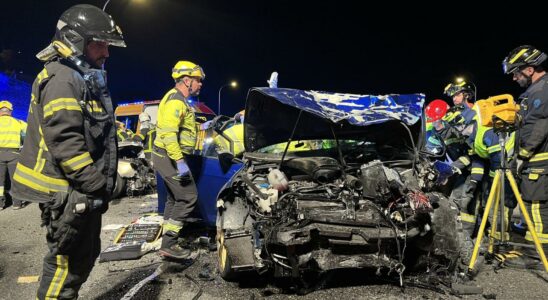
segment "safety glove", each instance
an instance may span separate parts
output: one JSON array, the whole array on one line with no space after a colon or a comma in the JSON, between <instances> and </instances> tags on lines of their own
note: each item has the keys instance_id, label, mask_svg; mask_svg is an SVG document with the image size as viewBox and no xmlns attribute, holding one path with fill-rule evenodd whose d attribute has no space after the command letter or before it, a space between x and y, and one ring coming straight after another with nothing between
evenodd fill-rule
<instances>
[{"instance_id":1,"label":"safety glove","mask_svg":"<svg viewBox=\"0 0 548 300\"><path fill-rule=\"evenodd\" d=\"M184 159L182 159L177 161L177 168L178 172L177 176L172 177L178 181L184 184L190 183L191 179L191 175L190 170Z\"/></svg>"}]
</instances>

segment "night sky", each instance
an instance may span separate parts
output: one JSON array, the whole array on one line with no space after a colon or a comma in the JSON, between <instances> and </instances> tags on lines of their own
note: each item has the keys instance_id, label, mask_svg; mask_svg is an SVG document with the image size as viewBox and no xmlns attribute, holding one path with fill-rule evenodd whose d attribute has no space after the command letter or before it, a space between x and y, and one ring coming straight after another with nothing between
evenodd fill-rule
<instances>
[{"instance_id":1,"label":"night sky","mask_svg":"<svg viewBox=\"0 0 548 300\"><path fill-rule=\"evenodd\" d=\"M115 101L124 102L133 99L159 99L173 84L170 75L174 63L182 58L202 65L207 76L200 98L216 111L219 86L236 79L241 86L235 90L223 88L222 113L230 115L243 108L248 88L265 85L272 71L280 72L279 87L362 94L425 93L428 100L443 98L443 87L460 74L477 85L479 98L504 93L520 94L521 89L502 73L501 62L511 49L523 44L530 44L548 52L547 26L542 23L546 14L535 16L535 5L531 2L509 6L498 5L482 12L477 6L460 1L446 2L436 7L422 5L417 1L402 4L382 0L382 9L363 8L369 1L299 1L111 0L107 9L124 32L127 48L112 48L106 67L109 74L109 85ZM33 1L2 1L0 47L18 50L17 64L24 77L33 78L42 67L34 55L48 44L52 37L57 19L65 9L77 3L87 3L103 7L104 1L71 1L51 0Z\"/></svg>"}]
</instances>

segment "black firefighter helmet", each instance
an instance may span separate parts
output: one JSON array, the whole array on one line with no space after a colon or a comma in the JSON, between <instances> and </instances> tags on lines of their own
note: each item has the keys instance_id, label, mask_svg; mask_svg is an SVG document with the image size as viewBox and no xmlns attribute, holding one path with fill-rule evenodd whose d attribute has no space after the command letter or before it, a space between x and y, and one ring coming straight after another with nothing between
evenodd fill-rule
<instances>
[{"instance_id":1,"label":"black firefighter helmet","mask_svg":"<svg viewBox=\"0 0 548 300\"><path fill-rule=\"evenodd\" d=\"M526 66L539 66L547 60L547 55L534 47L530 45L524 45L518 47L511 51L507 57L502 62L504 74L510 74L515 72Z\"/></svg>"},{"instance_id":2,"label":"black firefighter helmet","mask_svg":"<svg viewBox=\"0 0 548 300\"><path fill-rule=\"evenodd\" d=\"M88 4L78 4L68 9L62 14L57 23L55 35L53 39L52 44L56 51L64 57L83 58L85 48L89 42L94 41L107 43L109 45L120 47L126 47L121 30L116 24L110 15L103 11L99 8ZM37 55L41 60L48 60L47 48Z\"/></svg>"}]
</instances>

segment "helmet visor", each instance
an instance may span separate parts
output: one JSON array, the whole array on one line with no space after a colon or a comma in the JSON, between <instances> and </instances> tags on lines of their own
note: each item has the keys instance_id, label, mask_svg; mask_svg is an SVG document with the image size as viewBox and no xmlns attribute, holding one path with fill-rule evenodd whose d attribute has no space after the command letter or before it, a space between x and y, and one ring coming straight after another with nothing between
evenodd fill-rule
<instances>
[{"instance_id":1,"label":"helmet visor","mask_svg":"<svg viewBox=\"0 0 548 300\"><path fill-rule=\"evenodd\" d=\"M123 37L122 32L119 26L113 25L113 28L107 32L105 31L96 31L90 32L88 36L89 36L91 40L99 42L106 42L109 46L122 47L127 47Z\"/></svg>"},{"instance_id":2,"label":"helmet visor","mask_svg":"<svg viewBox=\"0 0 548 300\"><path fill-rule=\"evenodd\" d=\"M125 41L122 39L112 39L104 38L92 37L91 40L98 42L102 42L106 43L110 46L121 47L127 47Z\"/></svg>"},{"instance_id":3,"label":"helmet visor","mask_svg":"<svg viewBox=\"0 0 548 300\"><path fill-rule=\"evenodd\" d=\"M511 74L516 71L517 71L518 67L518 65L516 64L512 64L508 62L508 58L505 58L502 64L503 68L504 75L505 74Z\"/></svg>"}]
</instances>

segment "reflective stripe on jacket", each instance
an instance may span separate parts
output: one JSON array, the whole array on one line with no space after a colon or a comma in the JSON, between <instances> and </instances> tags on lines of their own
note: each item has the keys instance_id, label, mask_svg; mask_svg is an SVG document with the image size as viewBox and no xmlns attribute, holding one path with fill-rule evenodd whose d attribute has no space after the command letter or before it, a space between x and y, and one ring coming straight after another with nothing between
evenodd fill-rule
<instances>
[{"instance_id":1,"label":"reflective stripe on jacket","mask_svg":"<svg viewBox=\"0 0 548 300\"><path fill-rule=\"evenodd\" d=\"M50 201L53 193L68 190L69 185L84 194L93 194L113 185L116 171L112 160L116 160L116 140L112 107L107 110L99 100L89 90L81 74L66 63L54 61L47 63L33 83L29 112L27 133L24 146L14 174L12 191L14 198L27 201L44 202ZM93 116L103 120L91 123L88 116L84 116L82 105Z\"/></svg>"}]
</instances>

